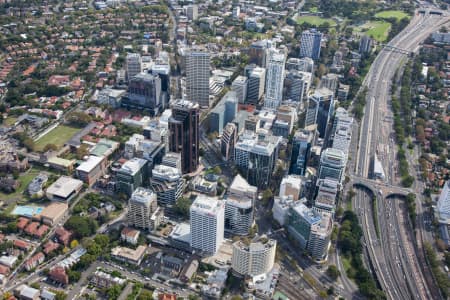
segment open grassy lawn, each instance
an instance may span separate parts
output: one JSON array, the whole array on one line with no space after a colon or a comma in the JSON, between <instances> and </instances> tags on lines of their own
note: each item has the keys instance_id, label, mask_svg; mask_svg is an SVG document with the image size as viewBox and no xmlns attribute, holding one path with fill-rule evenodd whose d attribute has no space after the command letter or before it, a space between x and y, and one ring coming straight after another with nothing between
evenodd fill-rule
<instances>
[{"instance_id":1,"label":"open grassy lawn","mask_svg":"<svg viewBox=\"0 0 450 300\"><path fill-rule=\"evenodd\" d=\"M396 10L386 10L388 11L383 11L376 14L375 17L377 18L384 19L395 18L398 20L400 20L406 17L409 18L409 15L406 13L402 11Z\"/></svg>"},{"instance_id":2,"label":"open grassy lawn","mask_svg":"<svg viewBox=\"0 0 450 300\"><path fill-rule=\"evenodd\" d=\"M17 120L17 118L15 117L7 117L3 122L5 125L10 126L14 124Z\"/></svg>"},{"instance_id":3,"label":"open grassy lawn","mask_svg":"<svg viewBox=\"0 0 450 300\"><path fill-rule=\"evenodd\" d=\"M81 130L78 128L63 125L59 125L35 142L36 150L38 151L42 151L47 144L54 144L59 148L63 146L65 142L66 142L76 133Z\"/></svg>"},{"instance_id":4,"label":"open grassy lawn","mask_svg":"<svg viewBox=\"0 0 450 300\"><path fill-rule=\"evenodd\" d=\"M20 182L20 186L16 192L9 194L5 194L0 192L0 199L3 200L9 200L13 199L17 201L23 200L24 198L22 195L25 190L34 177L41 172L38 170L33 168L33 169L21 174L20 175L18 179Z\"/></svg>"},{"instance_id":5,"label":"open grassy lawn","mask_svg":"<svg viewBox=\"0 0 450 300\"><path fill-rule=\"evenodd\" d=\"M363 24L365 25L360 26L358 31L360 31L380 42L384 42L387 38L391 27L391 25L389 22L381 21L373 21Z\"/></svg>"},{"instance_id":6,"label":"open grassy lawn","mask_svg":"<svg viewBox=\"0 0 450 300\"><path fill-rule=\"evenodd\" d=\"M336 26L336 22L332 19L327 18L323 18L316 16L302 16L297 18L297 23L299 24L308 23L313 25L318 26L322 25L327 22L332 27Z\"/></svg>"},{"instance_id":7,"label":"open grassy lawn","mask_svg":"<svg viewBox=\"0 0 450 300\"><path fill-rule=\"evenodd\" d=\"M351 263L351 261L343 255L339 258L341 258L343 266L346 272L351 268L352 268Z\"/></svg>"}]
</instances>

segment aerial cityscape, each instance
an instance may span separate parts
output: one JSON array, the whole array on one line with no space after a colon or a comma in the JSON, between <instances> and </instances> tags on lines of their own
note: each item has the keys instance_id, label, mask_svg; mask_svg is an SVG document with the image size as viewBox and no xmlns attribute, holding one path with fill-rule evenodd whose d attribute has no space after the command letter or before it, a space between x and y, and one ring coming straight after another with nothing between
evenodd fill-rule
<instances>
[{"instance_id":1,"label":"aerial cityscape","mask_svg":"<svg viewBox=\"0 0 450 300\"><path fill-rule=\"evenodd\" d=\"M0 300L96 300L291 299L450 300L450 2L443 0L424 1L318 0L93 0L0 0Z\"/></svg>"}]
</instances>

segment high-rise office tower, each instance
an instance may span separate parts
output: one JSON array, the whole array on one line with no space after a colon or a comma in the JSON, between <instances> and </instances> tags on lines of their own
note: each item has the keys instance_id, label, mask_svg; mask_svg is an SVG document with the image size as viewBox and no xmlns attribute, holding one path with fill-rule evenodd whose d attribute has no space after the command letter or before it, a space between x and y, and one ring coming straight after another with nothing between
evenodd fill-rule
<instances>
[{"instance_id":1,"label":"high-rise office tower","mask_svg":"<svg viewBox=\"0 0 450 300\"><path fill-rule=\"evenodd\" d=\"M301 175L305 175L306 168L310 153L310 149L314 142L314 133L310 131L304 130L299 130L295 133L293 141L290 172L294 174Z\"/></svg>"},{"instance_id":2,"label":"high-rise office tower","mask_svg":"<svg viewBox=\"0 0 450 300\"><path fill-rule=\"evenodd\" d=\"M351 127L353 123L353 119L345 108L341 107L338 107L335 112L334 120L333 122L332 133L335 133L339 123L342 126Z\"/></svg>"},{"instance_id":3,"label":"high-rise office tower","mask_svg":"<svg viewBox=\"0 0 450 300\"><path fill-rule=\"evenodd\" d=\"M216 132L220 135L222 134L224 126L228 123L233 121L236 115L238 108L238 102L235 91L229 91L216 106L211 111L209 115L209 132Z\"/></svg>"},{"instance_id":4,"label":"high-rise office tower","mask_svg":"<svg viewBox=\"0 0 450 300\"><path fill-rule=\"evenodd\" d=\"M277 51L274 49L270 49L268 56L266 80L266 90L264 102L264 107L274 109L276 109L281 103L283 95L283 87L285 72L285 61L286 57L281 51Z\"/></svg>"},{"instance_id":5,"label":"high-rise office tower","mask_svg":"<svg viewBox=\"0 0 450 300\"><path fill-rule=\"evenodd\" d=\"M238 175L232 181L225 203L225 231L233 235L247 235L253 223L254 214L254 210L253 206L257 196L257 187L250 185L242 176Z\"/></svg>"},{"instance_id":6,"label":"high-rise office tower","mask_svg":"<svg viewBox=\"0 0 450 300\"><path fill-rule=\"evenodd\" d=\"M373 40L369 36L365 35L361 37L359 48L359 53L362 54L363 54L371 52L373 44Z\"/></svg>"},{"instance_id":7,"label":"high-rise office tower","mask_svg":"<svg viewBox=\"0 0 450 300\"><path fill-rule=\"evenodd\" d=\"M338 76L337 74L329 73L325 75L320 79L320 88L326 88L332 91L333 93L333 95L336 91L338 86L339 81Z\"/></svg>"},{"instance_id":8,"label":"high-rise office tower","mask_svg":"<svg viewBox=\"0 0 450 300\"><path fill-rule=\"evenodd\" d=\"M192 5L188 5L186 9L186 13L188 20L193 21L197 20L198 18L198 5L194 4L190 4Z\"/></svg>"},{"instance_id":9,"label":"high-rise office tower","mask_svg":"<svg viewBox=\"0 0 450 300\"><path fill-rule=\"evenodd\" d=\"M258 40L260 41L253 42L250 47L249 50L249 63L253 63L260 67L266 68L267 50L272 47L272 45L270 41L266 40Z\"/></svg>"},{"instance_id":10,"label":"high-rise office tower","mask_svg":"<svg viewBox=\"0 0 450 300\"><path fill-rule=\"evenodd\" d=\"M148 179L148 173L147 162L145 159L137 158L132 158L124 163L121 167L117 172L117 182L118 188L120 193L123 193L129 196Z\"/></svg>"},{"instance_id":11,"label":"high-rise office tower","mask_svg":"<svg viewBox=\"0 0 450 300\"><path fill-rule=\"evenodd\" d=\"M168 53L162 50L159 54L158 58L154 60L153 64L151 67L151 73L154 75L158 75L161 81L161 111L167 108L170 98L170 66Z\"/></svg>"},{"instance_id":12,"label":"high-rise office tower","mask_svg":"<svg viewBox=\"0 0 450 300\"><path fill-rule=\"evenodd\" d=\"M232 262L232 270L240 276L254 276L263 275L271 271L273 267L275 259L277 241L275 240L264 238L253 241L248 244L242 241L237 241L233 243Z\"/></svg>"},{"instance_id":13,"label":"high-rise office tower","mask_svg":"<svg viewBox=\"0 0 450 300\"><path fill-rule=\"evenodd\" d=\"M240 17L240 6L234 6L233 8L232 15L234 19L239 19Z\"/></svg>"},{"instance_id":14,"label":"high-rise office tower","mask_svg":"<svg viewBox=\"0 0 450 300\"><path fill-rule=\"evenodd\" d=\"M339 126L338 124L338 127L334 135L333 140L332 148L341 150L348 156L349 149L351 140L351 128L344 126Z\"/></svg>"},{"instance_id":15,"label":"high-rise office tower","mask_svg":"<svg viewBox=\"0 0 450 300\"><path fill-rule=\"evenodd\" d=\"M309 29L311 30L306 30L302 32L300 43L300 57L308 57L317 60L320 58L321 43L322 37L322 33L321 33L315 29Z\"/></svg>"},{"instance_id":16,"label":"high-rise office tower","mask_svg":"<svg viewBox=\"0 0 450 300\"><path fill-rule=\"evenodd\" d=\"M177 100L172 107L172 115L169 119L169 132L170 130L169 147L170 151L174 152L181 153L182 170L183 174L192 172L197 169L199 161L199 104L183 100Z\"/></svg>"},{"instance_id":17,"label":"high-rise office tower","mask_svg":"<svg viewBox=\"0 0 450 300\"><path fill-rule=\"evenodd\" d=\"M311 208L308 208L303 201L298 201L290 207L287 218L287 226L289 233L299 244L301 248L306 250L314 259L321 260L326 259L332 228L332 222L331 215L326 213L320 213Z\"/></svg>"},{"instance_id":18,"label":"high-rise office tower","mask_svg":"<svg viewBox=\"0 0 450 300\"><path fill-rule=\"evenodd\" d=\"M206 50L196 49L192 49L187 52L185 56L186 64L186 92L187 100L193 102L198 103L202 107L209 107L209 89L210 67L210 54Z\"/></svg>"},{"instance_id":19,"label":"high-rise office tower","mask_svg":"<svg viewBox=\"0 0 450 300\"><path fill-rule=\"evenodd\" d=\"M192 204L190 208L191 243L191 248L197 251L200 251L200 254L215 254L223 242L224 230L224 213L225 209L223 201L200 194L197 197Z\"/></svg>"},{"instance_id":20,"label":"high-rise office tower","mask_svg":"<svg viewBox=\"0 0 450 300\"><path fill-rule=\"evenodd\" d=\"M234 158L234 149L236 142L237 144L238 136L237 128L236 124L232 123L228 123L224 128L222 133L221 142L221 153L225 161L233 160Z\"/></svg>"},{"instance_id":21,"label":"high-rise office tower","mask_svg":"<svg viewBox=\"0 0 450 300\"><path fill-rule=\"evenodd\" d=\"M136 53L128 53L126 59L126 76L127 80L129 80L134 76L142 72L141 65L141 58L140 54Z\"/></svg>"},{"instance_id":22,"label":"high-rise office tower","mask_svg":"<svg viewBox=\"0 0 450 300\"><path fill-rule=\"evenodd\" d=\"M176 168L163 165L155 165L152 171L152 175L150 181L150 185L153 191L157 194L158 204L168 206L174 205L176 202L182 195L184 187L184 180L180 170Z\"/></svg>"},{"instance_id":23,"label":"high-rise office tower","mask_svg":"<svg viewBox=\"0 0 450 300\"><path fill-rule=\"evenodd\" d=\"M298 102L305 101L307 100L308 94L312 79L312 74L308 72L304 72L296 70L291 70L287 72L285 83L287 95L286 98L287 99Z\"/></svg>"},{"instance_id":24,"label":"high-rise office tower","mask_svg":"<svg viewBox=\"0 0 450 300\"><path fill-rule=\"evenodd\" d=\"M287 196L292 196L293 201L299 200L302 195L302 192L303 182L300 176L296 175L288 175L284 177L283 178L280 187L279 195L280 197Z\"/></svg>"},{"instance_id":25,"label":"high-rise office tower","mask_svg":"<svg viewBox=\"0 0 450 300\"><path fill-rule=\"evenodd\" d=\"M316 197L314 203L313 209L318 212L326 212L330 213L334 216L336 197L339 190L339 182L333 179L327 178L325 179L319 179L317 183L318 188L318 192Z\"/></svg>"},{"instance_id":26,"label":"high-rise office tower","mask_svg":"<svg viewBox=\"0 0 450 300\"><path fill-rule=\"evenodd\" d=\"M260 135L256 135L254 132L246 131L240 136L235 148L235 164L239 167L249 183L260 188L265 188L269 185L278 155L278 149L282 140L282 136Z\"/></svg>"},{"instance_id":27,"label":"high-rise office tower","mask_svg":"<svg viewBox=\"0 0 450 300\"><path fill-rule=\"evenodd\" d=\"M256 105L259 101L264 93L265 85L266 70L263 68L257 67L250 71L247 88L247 103Z\"/></svg>"},{"instance_id":28,"label":"high-rise office tower","mask_svg":"<svg viewBox=\"0 0 450 300\"><path fill-rule=\"evenodd\" d=\"M152 115L158 115L160 111L161 107L161 80L159 76L146 73L140 73L130 78L126 95L122 99L122 106L130 108L134 108L148 110L150 111Z\"/></svg>"},{"instance_id":29,"label":"high-rise office tower","mask_svg":"<svg viewBox=\"0 0 450 300\"><path fill-rule=\"evenodd\" d=\"M247 95L247 81L248 81L247 77L243 76L237 76L233 82L232 83L231 89L235 92L239 103L245 103L245 102Z\"/></svg>"},{"instance_id":30,"label":"high-rise office tower","mask_svg":"<svg viewBox=\"0 0 450 300\"><path fill-rule=\"evenodd\" d=\"M313 95L308 98L308 104L306 116L305 121L305 126L316 124L318 125L319 137L323 138L326 137L329 127L329 123L332 116L334 112L334 101L333 92L325 88L322 88L315 91Z\"/></svg>"},{"instance_id":31,"label":"high-rise office tower","mask_svg":"<svg viewBox=\"0 0 450 300\"><path fill-rule=\"evenodd\" d=\"M314 71L314 60L308 57L304 57L302 58L289 58L286 63L286 69L289 70L297 70L297 71L313 73Z\"/></svg>"},{"instance_id":32,"label":"high-rise office tower","mask_svg":"<svg viewBox=\"0 0 450 300\"><path fill-rule=\"evenodd\" d=\"M157 196L151 190L139 187L133 193L129 201L128 206L127 219L128 225L132 226L146 230L153 230L151 223L151 217L153 213L157 210Z\"/></svg>"},{"instance_id":33,"label":"high-rise office tower","mask_svg":"<svg viewBox=\"0 0 450 300\"><path fill-rule=\"evenodd\" d=\"M335 180L341 184L342 184L344 177L345 169L347 160L345 154L342 150L331 148L327 148L322 152L320 161L319 174L320 179L330 178Z\"/></svg>"}]
</instances>

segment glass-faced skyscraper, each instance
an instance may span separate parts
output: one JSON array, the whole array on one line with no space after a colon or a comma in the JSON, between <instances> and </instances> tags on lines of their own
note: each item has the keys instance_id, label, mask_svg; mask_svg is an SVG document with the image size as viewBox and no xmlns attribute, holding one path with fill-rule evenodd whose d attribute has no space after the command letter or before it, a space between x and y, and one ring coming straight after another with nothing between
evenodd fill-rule
<instances>
[{"instance_id":1,"label":"glass-faced skyscraper","mask_svg":"<svg viewBox=\"0 0 450 300\"><path fill-rule=\"evenodd\" d=\"M306 30L302 32L300 43L300 57L308 57L314 59L312 60L317 60L321 57L320 56L322 33L321 33L315 29L309 29L311 30Z\"/></svg>"},{"instance_id":2,"label":"glass-faced skyscraper","mask_svg":"<svg viewBox=\"0 0 450 300\"><path fill-rule=\"evenodd\" d=\"M182 174L193 172L198 168L199 158L199 104L184 100L177 100L172 107L172 116L170 117L168 122L170 134L169 143L169 148L171 152L181 153Z\"/></svg>"}]
</instances>

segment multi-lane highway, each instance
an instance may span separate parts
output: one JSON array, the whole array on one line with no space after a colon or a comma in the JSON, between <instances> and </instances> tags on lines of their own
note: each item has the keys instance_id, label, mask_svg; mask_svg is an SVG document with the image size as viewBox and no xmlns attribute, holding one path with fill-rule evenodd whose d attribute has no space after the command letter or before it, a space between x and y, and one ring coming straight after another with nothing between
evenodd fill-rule
<instances>
[{"instance_id":1,"label":"multi-lane highway","mask_svg":"<svg viewBox=\"0 0 450 300\"><path fill-rule=\"evenodd\" d=\"M415 14L410 23L402 32L389 42L388 46L379 53L367 75L364 84L368 89L364 116L360 124L360 134L358 147L356 152L355 175L361 177L369 177L370 166L375 153L379 156L382 162L388 183L392 185L399 184L395 171L395 146L392 127L392 113L389 106L390 94L390 84L397 69L407 58L404 53L416 51L423 40L434 31L438 29L450 19L446 16L427 13L422 14ZM434 299L439 297L434 290L430 290L420 268L413 241L413 236L409 232L403 209L400 208L398 199L391 199L385 200L383 196L377 193L378 200L375 207L371 205L372 197L363 190L359 190L353 202L354 207L360 218L363 229L367 253L381 286L389 299ZM379 229L379 238L375 227L373 216L377 218ZM397 47L406 51L391 51ZM371 211L376 208L376 212Z\"/></svg>"}]
</instances>

